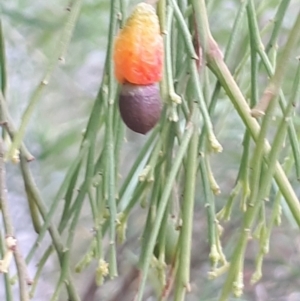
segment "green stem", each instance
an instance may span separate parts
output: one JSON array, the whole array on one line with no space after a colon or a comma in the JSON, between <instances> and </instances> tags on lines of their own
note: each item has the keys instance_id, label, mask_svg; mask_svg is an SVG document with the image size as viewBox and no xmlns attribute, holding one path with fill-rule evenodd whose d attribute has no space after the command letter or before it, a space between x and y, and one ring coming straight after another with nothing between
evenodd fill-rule
<instances>
[{"instance_id":1,"label":"green stem","mask_svg":"<svg viewBox=\"0 0 300 301\"><path fill-rule=\"evenodd\" d=\"M255 41L256 46L256 50L260 56L263 64L266 69L268 76L271 77L274 75L274 69L265 51L263 50L262 43L255 15L254 7L250 5L248 8L249 13L251 17L249 19L249 25L252 29L253 38ZM300 147L298 142L297 135L293 122L288 122L288 134L290 142L292 147L295 163L295 167L298 179L300 179ZM281 110L284 111L286 106L286 101L282 89L279 92L279 102Z\"/></svg>"},{"instance_id":2,"label":"green stem","mask_svg":"<svg viewBox=\"0 0 300 301\"><path fill-rule=\"evenodd\" d=\"M42 95L45 86L47 86L50 79L59 60L60 61L64 61L64 57L65 53L70 41L74 28L81 9L82 0L74 0L69 11L70 13L64 28L61 35L60 41L57 48L57 51L55 51L53 56L49 63L47 70L43 78L32 94L30 101L23 114L21 119L21 123L19 129L16 133L11 145L6 156L6 158L12 159L16 149L19 149L25 133L26 128L30 120L36 106Z\"/></svg>"},{"instance_id":3,"label":"green stem","mask_svg":"<svg viewBox=\"0 0 300 301\"><path fill-rule=\"evenodd\" d=\"M21 169L24 183L24 185L30 188L31 193L34 197L37 206L45 222L47 216L47 209L40 195L39 191L36 186L35 182L30 171L27 163L25 158L21 152L20 165ZM49 226L49 232L52 238L53 243L56 250L61 263L63 252L63 246L61 238L57 229L52 222ZM78 295L72 278L69 271L68 273L66 285L68 290L69 297L74 301L81 301Z\"/></svg>"},{"instance_id":4,"label":"green stem","mask_svg":"<svg viewBox=\"0 0 300 301\"><path fill-rule=\"evenodd\" d=\"M9 211L7 196L5 171L3 147L3 142L1 137L0 140L0 204L3 220L6 237L14 237L14 231L10 212ZM27 287L27 278L28 278L26 265L24 260L19 250L18 244L17 243L13 252L17 269L18 274L19 286L19 293L21 301L29 301L29 295Z\"/></svg>"},{"instance_id":5,"label":"green stem","mask_svg":"<svg viewBox=\"0 0 300 301\"><path fill-rule=\"evenodd\" d=\"M230 266L227 278L222 290L220 301L226 301L232 290L236 296L241 295L243 284L242 280L240 276L243 271L242 269L243 265L243 259L252 224L260 206L262 199L260 194L261 182L263 178L262 173L263 160L265 139L266 135L276 103L273 100L270 104L263 119L261 128L256 143L256 147L253 154L252 163L252 172L250 186L251 192L247 210L243 222L243 229L231 260ZM272 170L268 169L267 173L271 173L273 176ZM249 17L249 10L248 15Z\"/></svg>"},{"instance_id":6,"label":"green stem","mask_svg":"<svg viewBox=\"0 0 300 301\"><path fill-rule=\"evenodd\" d=\"M7 79L6 60L5 45L5 41L3 31L3 27L2 20L0 20L0 66L1 72L0 70L1 78L1 88L4 98L6 98L7 84Z\"/></svg>"},{"instance_id":7,"label":"green stem","mask_svg":"<svg viewBox=\"0 0 300 301\"><path fill-rule=\"evenodd\" d=\"M288 7L290 3L290 0L282 0L279 5L274 19L273 20L274 25L272 33L268 43L265 49L266 54L267 53L269 52L271 48L276 46L277 40L281 27L282 27L282 23Z\"/></svg>"},{"instance_id":8,"label":"green stem","mask_svg":"<svg viewBox=\"0 0 300 301\"><path fill-rule=\"evenodd\" d=\"M283 144L287 129L289 120L292 118L292 111L296 101L300 95L300 68L298 65L297 73L295 77L294 83L293 94L290 99L283 116L277 128L276 134L275 134L271 150L269 154L268 161L268 171L262 179L260 185L261 185L260 190L260 198L264 198L268 196L270 191L271 185L272 180L275 167L278 156L283 147Z\"/></svg>"},{"instance_id":9,"label":"green stem","mask_svg":"<svg viewBox=\"0 0 300 301\"><path fill-rule=\"evenodd\" d=\"M40 260L37 266L37 270L35 276L33 280L33 282L30 293L30 297L33 298L38 282L39 279L43 271L43 268L46 262L51 254L53 250L53 246L49 246L46 251Z\"/></svg>"},{"instance_id":10,"label":"green stem","mask_svg":"<svg viewBox=\"0 0 300 301\"><path fill-rule=\"evenodd\" d=\"M62 259L61 257L62 264L60 274L60 276L54 292L50 300L51 301L57 301L59 297L60 293L60 292L68 274L69 264L69 256L70 250L65 250L62 254Z\"/></svg>"},{"instance_id":11,"label":"green stem","mask_svg":"<svg viewBox=\"0 0 300 301\"><path fill-rule=\"evenodd\" d=\"M209 57L209 66L218 78L232 102L241 118L249 131L254 141L257 141L258 135L260 129L259 125L256 120L251 117L250 113L250 109L245 99L224 62L221 57L218 55ZM300 205L297 197L283 170L279 163L276 163L276 168L274 177L296 221L300 227ZM265 140L264 147L264 154L266 155L270 152L270 147L269 143ZM219 49L214 40L212 44L214 48ZM219 51L215 50L210 52L216 53Z\"/></svg>"},{"instance_id":12,"label":"green stem","mask_svg":"<svg viewBox=\"0 0 300 301\"><path fill-rule=\"evenodd\" d=\"M116 237L116 225L117 211L116 206L115 183L115 168L114 155L113 157L114 151L114 144L112 127L113 109L114 108L113 104L109 104L108 113L107 127L106 142L106 153L107 163L106 167L108 171L108 203L110 215L109 220L110 218L110 252L109 250L110 257L110 261L109 267L110 273L110 277L113 278L117 276L116 253L115 241Z\"/></svg>"},{"instance_id":13,"label":"green stem","mask_svg":"<svg viewBox=\"0 0 300 301\"><path fill-rule=\"evenodd\" d=\"M190 57L190 59L197 60L198 58L197 54L196 53L192 42L191 35L183 17L182 13L179 8L178 5L175 0L170 0L170 2L172 6L174 9L174 14L179 26L179 28L182 34L186 47L187 50Z\"/></svg>"},{"instance_id":14,"label":"green stem","mask_svg":"<svg viewBox=\"0 0 300 301\"><path fill-rule=\"evenodd\" d=\"M165 22L166 16L166 0L159 0L157 6L157 13L159 18L160 26L161 33L165 33L165 28L166 20Z\"/></svg>"},{"instance_id":15,"label":"green stem","mask_svg":"<svg viewBox=\"0 0 300 301\"><path fill-rule=\"evenodd\" d=\"M185 300L185 293L190 291L190 268L192 237L193 220L194 206L195 195L196 179L197 168L198 150L198 145L199 135L198 130L195 126L193 133L189 146L187 156L187 166L185 174L185 185L182 209L182 225L180 233L179 244L179 250L180 250L178 262L178 271L176 277L175 301L181 301Z\"/></svg>"},{"instance_id":16,"label":"green stem","mask_svg":"<svg viewBox=\"0 0 300 301\"><path fill-rule=\"evenodd\" d=\"M251 99L250 106L252 107L257 104L258 100L258 64L256 48L256 41L254 37L255 36L254 31L254 29L252 25L254 23L250 21L250 20L253 15L252 15L248 4L247 9L248 20L249 26L250 46L251 66Z\"/></svg>"},{"instance_id":17,"label":"green stem","mask_svg":"<svg viewBox=\"0 0 300 301\"><path fill-rule=\"evenodd\" d=\"M258 104L252 109L251 114L255 117L259 117L264 114L269 104L278 94L287 69L288 64L287 63L290 58L292 51L297 44L300 38L300 10L293 27L290 31L288 37L277 64L274 74L270 80L268 85L264 91L262 96ZM250 0L249 4L250 4L252 10L254 13L254 7L253 0Z\"/></svg>"},{"instance_id":18,"label":"green stem","mask_svg":"<svg viewBox=\"0 0 300 301\"><path fill-rule=\"evenodd\" d=\"M127 196L127 191L130 185L136 177L135 176L144 165L144 161L146 161L152 149L152 146L155 140L158 133L159 128L157 126L152 132L147 141L144 145L134 163L122 185L119 191L119 195L120 199L119 203L121 203L122 199L126 194Z\"/></svg>"},{"instance_id":19,"label":"green stem","mask_svg":"<svg viewBox=\"0 0 300 301\"><path fill-rule=\"evenodd\" d=\"M13 301L12 286L11 282L10 281L10 274L8 273L4 273L4 283L5 289L6 301ZM1 258L3 258L5 253L5 244L2 233L0 233L0 254Z\"/></svg>"},{"instance_id":20,"label":"green stem","mask_svg":"<svg viewBox=\"0 0 300 301\"><path fill-rule=\"evenodd\" d=\"M169 198L176 176L185 153L192 135L193 129L193 125L189 124L184 135L176 157L171 170L166 181L166 184L160 200L154 224L149 238L147 247L144 251L146 252L141 258L145 259L139 263L142 271L142 277L137 296L137 301L141 301L146 282L148 272L151 259L159 230L168 202Z\"/></svg>"},{"instance_id":21,"label":"green stem","mask_svg":"<svg viewBox=\"0 0 300 301\"><path fill-rule=\"evenodd\" d=\"M4 119L1 120L1 125L5 128L9 135L11 140L13 140L14 136L15 136L16 130L11 117L8 110L7 105L7 103L1 91L0 96L0 109L1 115L0 117ZM35 159L34 158L32 154L30 154L24 143L22 143L20 149L23 154L28 162L29 162Z\"/></svg>"}]
</instances>

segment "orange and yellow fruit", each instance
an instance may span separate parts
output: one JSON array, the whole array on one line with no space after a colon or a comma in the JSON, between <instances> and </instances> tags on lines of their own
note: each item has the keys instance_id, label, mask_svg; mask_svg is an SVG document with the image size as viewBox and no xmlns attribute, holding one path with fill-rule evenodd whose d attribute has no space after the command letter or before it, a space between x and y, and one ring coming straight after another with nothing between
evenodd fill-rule
<instances>
[{"instance_id":1,"label":"orange and yellow fruit","mask_svg":"<svg viewBox=\"0 0 300 301\"><path fill-rule=\"evenodd\" d=\"M164 53L163 48L163 40L160 32L159 21L154 9L151 5L144 3L140 3L135 8L129 18L128 18L124 27L119 33L115 41L113 58L114 58L115 75L118 82L122 84L119 100L119 107L121 116L125 124L132 130L139 133L144 134L153 128L159 119L162 107L160 97L159 87L157 83L162 78Z\"/></svg>"},{"instance_id":2,"label":"orange and yellow fruit","mask_svg":"<svg viewBox=\"0 0 300 301\"><path fill-rule=\"evenodd\" d=\"M141 85L145 85L160 81L162 76L163 60L163 40L160 31L159 21L154 9L151 5L144 3L140 3L135 8L130 16L127 20L125 25L118 35L115 41L114 53L115 73L117 80L121 83L129 82L133 84Z\"/></svg>"}]
</instances>

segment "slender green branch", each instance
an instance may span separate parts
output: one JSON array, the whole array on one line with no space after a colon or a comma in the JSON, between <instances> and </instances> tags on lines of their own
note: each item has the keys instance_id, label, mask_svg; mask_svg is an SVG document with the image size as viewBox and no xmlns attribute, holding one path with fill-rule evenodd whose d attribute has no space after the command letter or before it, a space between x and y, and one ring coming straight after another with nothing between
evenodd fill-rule
<instances>
[{"instance_id":1,"label":"slender green branch","mask_svg":"<svg viewBox=\"0 0 300 301\"><path fill-rule=\"evenodd\" d=\"M250 21L250 20L253 16L250 9L249 10L249 5L248 3L247 10L248 19L249 27L250 45L251 65L251 102L250 106L252 107L256 105L258 101L258 64L256 48L256 43L254 30L255 30L252 25L254 23Z\"/></svg>"},{"instance_id":2,"label":"slender green branch","mask_svg":"<svg viewBox=\"0 0 300 301\"><path fill-rule=\"evenodd\" d=\"M207 156L207 154L201 152L200 164L199 165L201 175L203 190L205 198L205 206L207 218L208 230L208 239L210 246L210 259L212 268L213 270L216 266L219 260L218 255L211 251L216 250L217 245L216 240L216 223L215 212L214 199L209 182L208 176L207 167L204 156Z\"/></svg>"},{"instance_id":3,"label":"slender green branch","mask_svg":"<svg viewBox=\"0 0 300 301\"><path fill-rule=\"evenodd\" d=\"M106 127L107 131L106 136L106 153L107 163L106 168L108 171L108 203L110 215L109 220L110 218L110 252L109 250L110 257L110 261L109 267L110 273L110 277L113 278L117 276L116 255L115 238L116 240L116 224L117 214L116 203L115 180L115 164L113 155L114 151L113 135L112 128L112 122L113 106L114 105L110 104L108 110L107 126Z\"/></svg>"},{"instance_id":4,"label":"slender green branch","mask_svg":"<svg viewBox=\"0 0 300 301\"><path fill-rule=\"evenodd\" d=\"M137 301L141 301L146 281L150 263L151 257L152 256L156 240L159 230L168 202L169 198L172 188L174 182L181 163L187 148L192 135L193 129L193 124L188 124L176 157L173 164L172 168L166 181L166 184L159 203L155 220L148 242L147 247L144 251L146 253L141 258L145 259L139 263L142 271L142 277L137 296Z\"/></svg>"},{"instance_id":5,"label":"slender green branch","mask_svg":"<svg viewBox=\"0 0 300 301\"><path fill-rule=\"evenodd\" d=\"M2 92L0 94L0 106L1 118L3 118L1 121L1 125L5 128L9 135L11 139L11 141L14 137L16 132L16 130L11 117L8 110L6 101ZM22 153L23 153L26 158L27 161L29 162L33 160L34 160L34 158L32 154L30 154L24 143L22 143L20 148ZM16 159L19 160L19 158Z\"/></svg>"},{"instance_id":6,"label":"slender green branch","mask_svg":"<svg viewBox=\"0 0 300 301\"><path fill-rule=\"evenodd\" d=\"M223 60L220 49L214 39L211 37L209 43L210 47L207 57L209 67L215 74L226 92L251 135L255 142L257 141L260 128L256 120L251 116L249 107L244 97ZM300 206L299 201L291 185L279 163L277 162L274 176L278 186L288 205L298 226L300 226ZM204 28L209 28L205 4L204 0L199 1L203 18L198 21L208 23ZM264 155L268 154L270 150L270 144L265 140L264 147ZM206 35L211 36L211 34Z\"/></svg>"},{"instance_id":7,"label":"slender green branch","mask_svg":"<svg viewBox=\"0 0 300 301\"><path fill-rule=\"evenodd\" d=\"M57 283L56 288L50 300L51 301L57 301L59 297L60 292L64 283L66 280L68 274L69 266L69 255L70 251L71 250L67 249L62 253L62 257L61 259L62 263L61 267L60 276Z\"/></svg>"},{"instance_id":8,"label":"slender green branch","mask_svg":"<svg viewBox=\"0 0 300 301\"><path fill-rule=\"evenodd\" d=\"M269 154L268 163L268 171L263 178L262 178L259 197L263 199L269 195L270 189L276 162L279 154L282 149L283 144L287 129L289 120L292 118L292 114L293 108L296 102L300 95L300 67L298 67L294 82L293 93L289 101L283 116L277 128L276 134L275 134L271 150Z\"/></svg>"},{"instance_id":9,"label":"slender green branch","mask_svg":"<svg viewBox=\"0 0 300 301\"><path fill-rule=\"evenodd\" d=\"M109 38L107 50L107 55L106 66L108 78L108 97L107 101L108 109L106 123L106 137L105 143L106 171L107 172L104 176L105 185L108 193L107 198L108 196L109 218L110 237L109 264L109 273L111 278L117 277L116 250L115 242L116 240L116 223L117 215L116 202L115 173L115 160L113 155L115 150L114 140L113 125L114 106L115 94L115 80L113 70L112 54L113 50L113 38L116 31L116 24L115 17L117 10L117 0L112 0L110 8L110 17Z\"/></svg>"},{"instance_id":10,"label":"slender green branch","mask_svg":"<svg viewBox=\"0 0 300 301\"><path fill-rule=\"evenodd\" d=\"M170 0L170 2L172 6L174 9L174 14L176 19L178 23L179 28L182 34L186 47L191 59L196 60L198 59L198 57L196 53L192 42L191 35L186 24L183 16L175 0Z\"/></svg>"},{"instance_id":11,"label":"slender green branch","mask_svg":"<svg viewBox=\"0 0 300 301\"><path fill-rule=\"evenodd\" d=\"M274 25L272 33L268 43L265 49L266 53L268 53L269 52L271 48L276 46L277 40L282 24L284 17L286 14L287 9L290 3L290 0L282 0L279 5L274 19L273 21Z\"/></svg>"},{"instance_id":12,"label":"slender green branch","mask_svg":"<svg viewBox=\"0 0 300 301\"><path fill-rule=\"evenodd\" d=\"M13 158L15 152L20 146L28 124L31 118L33 112L37 104L41 97L45 87L48 83L59 61L64 61L64 57L65 53L70 41L74 28L81 9L82 0L74 0L68 10L66 10L69 14L65 26L62 31L60 41L56 50L53 56L50 61L46 72L41 81L34 91L29 102L29 103L22 116L21 123L19 128L15 135L11 145L5 158Z\"/></svg>"},{"instance_id":13,"label":"slender green branch","mask_svg":"<svg viewBox=\"0 0 300 301\"><path fill-rule=\"evenodd\" d=\"M219 49L215 41L211 41L211 47L216 49L209 52L215 54L209 57L209 66L217 76L239 114L255 142L257 139L260 128L258 124L252 117L250 114L250 109L245 99L224 62L222 58L218 54L220 50ZM289 182L279 163L277 163L276 166L275 178L278 185L298 225L300 226L300 207L298 199ZM266 155L269 152L270 148L269 142L265 141L264 152Z\"/></svg>"},{"instance_id":14,"label":"slender green branch","mask_svg":"<svg viewBox=\"0 0 300 301\"><path fill-rule=\"evenodd\" d=\"M160 23L160 27L161 33L165 33L166 20L166 0L159 0L157 6L157 12L159 19Z\"/></svg>"},{"instance_id":15,"label":"slender green branch","mask_svg":"<svg viewBox=\"0 0 300 301\"><path fill-rule=\"evenodd\" d=\"M30 294L31 299L34 295L38 282L38 280L42 273L43 269L44 266L47 260L51 254L53 250L53 247L51 246L49 247L48 247L45 253L40 260L37 266L37 271L33 280L33 281L30 293Z\"/></svg>"},{"instance_id":16,"label":"slender green branch","mask_svg":"<svg viewBox=\"0 0 300 301\"><path fill-rule=\"evenodd\" d=\"M47 218L47 209L40 195L39 191L36 186L36 185L25 158L21 152L20 164L24 183L25 187L26 186L30 189L31 193L34 197L37 206L45 222ZM49 232L52 238L53 243L61 263L62 265L62 259L64 247L61 238L57 229L52 222L49 225ZM78 295L74 283L69 271L68 273L67 280L66 284L70 298L75 301L81 301Z\"/></svg>"},{"instance_id":17,"label":"slender green branch","mask_svg":"<svg viewBox=\"0 0 300 301\"><path fill-rule=\"evenodd\" d=\"M0 70L1 78L1 90L4 97L4 98L6 97L7 85L7 75L6 60L5 45L5 41L4 37L2 20L0 20L0 66L1 72Z\"/></svg>"},{"instance_id":18,"label":"slender green branch","mask_svg":"<svg viewBox=\"0 0 300 301\"><path fill-rule=\"evenodd\" d=\"M10 280L10 276L9 272L8 272L4 274L4 280L6 299L4 300L9 301L13 301L12 285ZM0 235L0 255L2 259L5 255L5 244L4 239L2 233Z\"/></svg>"},{"instance_id":19,"label":"slender green branch","mask_svg":"<svg viewBox=\"0 0 300 301\"><path fill-rule=\"evenodd\" d=\"M4 159L3 144L2 137L0 140L0 199L0 203L2 214L4 226L6 234L6 241L9 239L14 237L14 233L13 226L11 218L11 215L9 211L6 193L6 186ZM14 242L14 244L10 246L6 252L12 252L15 258L18 273L19 287L20 301L29 301L29 294L27 285L28 279L27 268L24 260L19 250L17 243ZM6 263L4 258L2 264L2 272L8 268L10 264L10 260L8 256L8 260ZM6 268L3 267L5 264Z\"/></svg>"},{"instance_id":20,"label":"slender green branch","mask_svg":"<svg viewBox=\"0 0 300 301\"><path fill-rule=\"evenodd\" d=\"M181 99L180 96L175 93L174 84L172 65L171 41L172 31L173 8L173 7L168 6L168 10L166 28L167 32L165 40L165 53L166 79L168 90L169 99L171 100L170 107L171 105L169 119L172 121L177 122L178 120L177 110L176 109L177 105L181 103Z\"/></svg>"},{"instance_id":21,"label":"slender green branch","mask_svg":"<svg viewBox=\"0 0 300 301\"><path fill-rule=\"evenodd\" d=\"M193 219L194 205L195 194L196 180L197 166L198 154L198 143L199 135L197 127L194 127L193 134L189 146L187 154L187 167L185 173L185 186L182 209L182 224L180 233L179 244L179 250L180 250L178 262L178 271L176 276L176 280L175 299L173 300L180 301L185 300L185 293L191 291L190 282L190 270L191 248Z\"/></svg>"},{"instance_id":22,"label":"slender green branch","mask_svg":"<svg viewBox=\"0 0 300 301\"><path fill-rule=\"evenodd\" d=\"M300 10L293 27L289 33L287 40L284 47L281 55L276 66L275 72L270 81L268 85L264 91L262 96L258 104L252 109L251 114L255 117L259 117L263 115L270 102L277 96L280 90L281 84L286 72L288 64L287 63L290 58L292 51L297 44L300 38ZM253 5L254 7L253 0L250 0L250 4L252 7L252 11L254 10Z\"/></svg>"},{"instance_id":23,"label":"slender green branch","mask_svg":"<svg viewBox=\"0 0 300 301\"><path fill-rule=\"evenodd\" d=\"M155 141L159 129L157 126L152 132L149 137L147 141L144 145L136 159L134 163L122 185L119 191L119 195L120 199L119 203L121 203L123 196L127 195L127 191L129 187L131 182L133 182L135 178L136 179L138 178L134 176L139 173L141 168L144 166L145 162L147 159L151 150L152 150L152 146Z\"/></svg>"},{"instance_id":24,"label":"slender green branch","mask_svg":"<svg viewBox=\"0 0 300 301\"><path fill-rule=\"evenodd\" d=\"M261 58L263 64L266 69L268 76L271 77L274 75L274 69L266 53L263 49L262 45L263 45L260 35L257 22L255 17L255 13L253 5L249 5L248 8L248 12L250 16L249 21L249 28L251 26L252 38L255 42L254 45L256 45L256 50ZM295 167L298 180L300 177L300 149L294 124L290 121L288 124L288 134L290 142L292 147L295 163ZM284 112L286 105L286 101L283 93L280 89L279 94L279 102L281 110Z\"/></svg>"},{"instance_id":25,"label":"slender green branch","mask_svg":"<svg viewBox=\"0 0 300 301\"><path fill-rule=\"evenodd\" d=\"M52 218L56 210L59 203L65 194L65 204L59 227L59 230L62 229L64 222L70 218L68 210L72 197L75 183L77 179L80 166L85 155L89 147L90 143L86 140L81 146L81 148L76 160L74 162L70 167L70 168L66 175L64 180L61 185L51 205L45 221L43 226L39 228L39 234L29 253L26 258L26 261L29 262L33 256L35 251L39 246L48 228ZM31 193L31 189L25 185L26 191L32 200L30 202L35 203L34 197Z\"/></svg>"},{"instance_id":26,"label":"slender green branch","mask_svg":"<svg viewBox=\"0 0 300 301\"><path fill-rule=\"evenodd\" d=\"M242 273L242 268L241 264L244 260L244 255L248 239L250 235L252 224L260 206L261 199L259 195L260 182L262 178L261 173L263 162L264 143L267 131L275 106L275 102L272 102L268 108L266 114L263 119L261 130L256 142L256 147L252 159L252 166L251 185L250 187L251 191L250 198L243 221L243 227L241 231L240 238L237 244L231 259L230 266L227 278L222 290L220 301L226 301L231 291L233 291L236 296L240 296L242 293L243 282L239 275Z\"/></svg>"}]
</instances>

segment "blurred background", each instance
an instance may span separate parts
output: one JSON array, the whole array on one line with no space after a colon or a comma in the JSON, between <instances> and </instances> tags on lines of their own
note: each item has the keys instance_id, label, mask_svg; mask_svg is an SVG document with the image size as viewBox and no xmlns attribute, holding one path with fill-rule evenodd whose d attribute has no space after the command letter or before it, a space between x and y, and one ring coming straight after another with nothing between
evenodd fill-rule
<instances>
[{"instance_id":1,"label":"blurred background","mask_svg":"<svg viewBox=\"0 0 300 301\"><path fill-rule=\"evenodd\" d=\"M50 204L68 168L77 154L82 135L101 81L107 43L109 20L109 0L101 1L85 0L64 63L59 65L44 92L27 129L25 141L36 160L29 164L45 201ZM68 1L62 0L43 1L18 0L2 2L2 18L7 58L8 88L7 99L10 111L16 125L20 125L20 118L34 89L39 83L46 70L50 58L58 42L59 35L65 20L65 14ZM251 242L247 252L245 267L245 293L243 297L235 300L258 300L295 301L300 299L300 234L287 208L283 207L282 225L274 229L271 239L270 252L264 259L262 280L254 286L250 286L250 279L255 267L255 259L258 249L257 242ZM142 208L135 208L128 223L127 242L118 248L119 278L107 281L103 286L98 288L94 282L96 262L80 274L74 274L83 301L101 300L105 301L132 300L136 288L138 284L136 265L139 252L139 238L144 224L146 213ZM217 110L214 117L217 136L224 148L223 153L210 157L214 174L223 192L215 199L218 210L224 205L234 185L242 149L243 126L225 95L221 94ZM191 285L192 291L185 300L216 300L224 281L223 277L213 280L208 280L207 275L209 268L206 216L200 187L196 201L194 224ZM7 165L7 181L9 202L16 234L22 253L27 254L36 236L31 224L28 207L18 166L11 163ZM211 29L221 48L225 49L240 1L216 0L208 1ZM52 255L42 273L33 301L47 301L53 292L59 273L56 255ZM84 210L76 234L76 247L73 251L72 257L74 267L86 250L86 241L90 240L93 234L91 230L93 225L89 210ZM146 138L128 131L122 152L120 176L126 175ZM231 244L237 237L236 229L240 226L238 202L232 220L224 226L223 242L225 254L231 254ZM259 21L261 28L265 27L274 16L278 0L262 1L265 5L261 12ZM286 32L292 25L299 6L299 0L293 0L283 23L280 43L284 43ZM29 273L32 278L36 271L36 265L50 241L48 236L41 245L37 254L29 265ZM150 274L145 300L156 300L155 289L157 285L155 277ZM293 61L284 84L284 92L288 96L295 70ZM249 85L249 73L244 72L239 80L240 87ZM289 177L299 196L300 190L293 171ZM129 1L128 12L139 1ZM0 299L4 301L4 289L0 287ZM236 62L232 60L227 63L232 68L236 67ZM242 55L241 50L236 49L237 59ZM18 288L15 284L16 301L18 297ZM296 115L295 122L299 126L299 119ZM11 271L12 276L15 272L14 266ZM276 117L273 122L276 126Z\"/></svg>"}]
</instances>

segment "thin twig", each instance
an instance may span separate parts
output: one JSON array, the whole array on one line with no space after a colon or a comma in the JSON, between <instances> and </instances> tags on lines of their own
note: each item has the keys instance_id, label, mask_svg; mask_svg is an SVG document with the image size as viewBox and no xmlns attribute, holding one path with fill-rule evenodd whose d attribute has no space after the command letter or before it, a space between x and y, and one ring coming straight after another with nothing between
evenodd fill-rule
<instances>
[{"instance_id":1,"label":"thin twig","mask_svg":"<svg viewBox=\"0 0 300 301\"><path fill-rule=\"evenodd\" d=\"M12 158L15 150L19 148L23 139L27 126L32 116L32 114L45 88L48 84L59 61L60 62L64 62L64 56L68 47L75 26L81 9L82 0L73 0L71 6L65 11L69 12L69 16L61 33L61 36L58 44L50 61L47 69L42 79L33 92L30 100L22 116L21 121L21 125L16 133L11 145L9 149L7 155L6 153L7 158Z\"/></svg>"},{"instance_id":2,"label":"thin twig","mask_svg":"<svg viewBox=\"0 0 300 301\"><path fill-rule=\"evenodd\" d=\"M13 122L8 110L6 101L2 92L1 90L0 92L0 108L1 116L2 120L0 120L0 125L5 128L11 139L13 139L15 135L16 130ZM25 143L21 143L21 147L20 148L26 158L27 161L29 162L34 160L34 156L30 153L24 144Z\"/></svg>"},{"instance_id":3,"label":"thin twig","mask_svg":"<svg viewBox=\"0 0 300 301\"><path fill-rule=\"evenodd\" d=\"M276 67L275 72L268 85L264 91L262 96L259 102L251 111L251 115L256 118L264 115L266 110L270 103L278 94L287 69L288 64L287 63L294 48L300 38L300 11L292 29L291 30L284 48L281 56ZM248 4L252 5L252 10L254 5L252 0Z\"/></svg>"},{"instance_id":4,"label":"thin twig","mask_svg":"<svg viewBox=\"0 0 300 301\"><path fill-rule=\"evenodd\" d=\"M0 201L3 219L7 239L14 236L13 223L12 225L11 216L9 211L7 199L7 195L5 181L5 167L4 163L3 142L1 137L0 139ZM20 301L29 301L29 294L27 286L28 280L26 265L23 257L16 243L12 247L7 250L7 252L13 251L14 256L17 268L20 292Z\"/></svg>"},{"instance_id":5,"label":"thin twig","mask_svg":"<svg viewBox=\"0 0 300 301\"><path fill-rule=\"evenodd\" d=\"M37 187L24 156L21 151L20 158L20 165L25 186L29 189L42 216L45 222L47 218L47 208L45 204L40 195L40 193ZM65 250L60 235L57 229L53 223L49 223L49 232L51 236L52 240L60 261L61 266L62 264L63 257ZM80 301L79 297L72 278L70 273L70 269L68 269L66 278L67 280L65 284L67 288L69 296L72 301Z\"/></svg>"}]
</instances>

